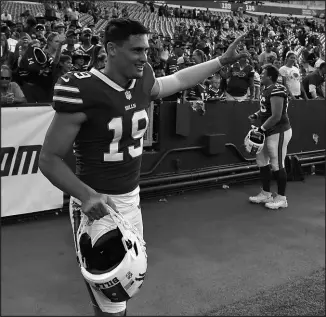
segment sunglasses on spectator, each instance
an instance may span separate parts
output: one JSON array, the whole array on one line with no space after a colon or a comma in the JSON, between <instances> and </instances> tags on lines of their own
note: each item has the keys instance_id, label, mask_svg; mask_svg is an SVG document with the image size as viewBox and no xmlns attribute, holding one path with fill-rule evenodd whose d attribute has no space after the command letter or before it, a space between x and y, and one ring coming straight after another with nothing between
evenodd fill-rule
<instances>
[{"instance_id":1,"label":"sunglasses on spectator","mask_svg":"<svg viewBox=\"0 0 326 317\"><path fill-rule=\"evenodd\" d=\"M11 80L11 77L5 77L1 76L1 80Z\"/></svg>"}]
</instances>

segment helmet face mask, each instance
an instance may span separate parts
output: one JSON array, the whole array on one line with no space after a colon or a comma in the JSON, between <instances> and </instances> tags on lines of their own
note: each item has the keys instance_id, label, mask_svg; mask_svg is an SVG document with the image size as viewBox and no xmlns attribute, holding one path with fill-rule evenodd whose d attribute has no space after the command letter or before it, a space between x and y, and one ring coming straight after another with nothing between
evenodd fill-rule
<instances>
[{"instance_id":1,"label":"helmet face mask","mask_svg":"<svg viewBox=\"0 0 326 317\"><path fill-rule=\"evenodd\" d=\"M143 283L147 269L147 257L145 243L137 229L132 225L120 214L110 209L110 214L97 221L89 224L86 215L83 219L77 233L76 246L77 244L77 254L82 274L86 281L94 288L100 291L113 302L120 302L128 300L138 292Z\"/></svg>"},{"instance_id":2,"label":"helmet face mask","mask_svg":"<svg viewBox=\"0 0 326 317\"><path fill-rule=\"evenodd\" d=\"M245 138L244 143L246 150L249 154L254 155L259 154L262 150L264 146L265 140L265 135L256 130L258 129L256 128L254 128L250 130Z\"/></svg>"}]
</instances>

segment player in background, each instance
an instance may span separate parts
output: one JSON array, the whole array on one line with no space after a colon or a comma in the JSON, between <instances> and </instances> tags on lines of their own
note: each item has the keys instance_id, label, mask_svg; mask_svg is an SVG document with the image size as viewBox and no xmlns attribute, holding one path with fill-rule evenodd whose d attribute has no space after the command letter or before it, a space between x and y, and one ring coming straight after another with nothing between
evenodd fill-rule
<instances>
[{"instance_id":1,"label":"player in background","mask_svg":"<svg viewBox=\"0 0 326 317\"><path fill-rule=\"evenodd\" d=\"M285 208L288 206L287 199L285 194L287 181L286 171L284 165L288 144L292 136L292 131L287 111L289 102L286 87L277 83L279 73L276 67L272 65L265 65L262 74L261 83L265 88L261 94L259 111L249 116L249 120L254 125L259 118L261 124L258 130L266 136L264 148L256 157L257 165L259 166L262 185L262 191L256 196L249 197L249 200L254 203L264 203L267 208L272 209ZM270 187L271 177L271 167L277 183L278 190L277 196L273 198Z\"/></svg>"},{"instance_id":2,"label":"player in background","mask_svg":"<svg viewBox=\"0 0 326 317\"><path fill-rule=\"evenodd\" d=\"M106 25L104 43L107 54L107 62L105 68L100 71L93 68L89 72L69 73L59 79L54 90L54 108L56 112L46 135L39 162L39 166L43 174L50 180L52 184L71 196L71 220L74 233L78 227L78 211L82 212L80 217L87 217L91 221L99 220L108 214L106 207L108 205L122 214L143 233L142 217L139 205L139 182L143 142L143 138L148 122L147 111L151 100L168 96L192 87L218 71L224 65L236 62L244 53L238 53L235 48L244 39L244 35L235 40L221 57L187 68L165 77L155 78L152 68L147 62L147 52L149 48L148 37L149 31L140 22L129 19L113 19ZM126 314L126 302L112 303L98 290L87 285L93 304L96 315L121 316ZM73 144L76 158L76 175L63 160Z\"/></svg>"}]
</instances>

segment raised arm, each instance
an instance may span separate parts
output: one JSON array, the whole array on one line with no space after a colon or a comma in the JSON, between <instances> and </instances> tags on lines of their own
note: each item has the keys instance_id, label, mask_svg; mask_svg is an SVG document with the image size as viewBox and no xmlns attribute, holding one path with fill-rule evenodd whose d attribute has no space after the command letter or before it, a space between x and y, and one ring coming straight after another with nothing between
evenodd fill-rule
<instances>
[{"instance_id":1,"label":"raised arm","mask_svg":"<svg viewBox=\"0 0 326 317\"><path fill-rule=\"evenodd\" d=\"M200 64L189 67L190 68L183 69L171 75L162 77L156 79L151 93L152 99L163 98L174 94L180 91L190 88L203 81L214 73L218 72L224 65L235 62L243 56L248 56L248 53L242 53L240 55L237 51L237 47L240 42L245 38L245 35L239 37L231 44L227 50L222 56Z\"/></svg>"}]
</instances>

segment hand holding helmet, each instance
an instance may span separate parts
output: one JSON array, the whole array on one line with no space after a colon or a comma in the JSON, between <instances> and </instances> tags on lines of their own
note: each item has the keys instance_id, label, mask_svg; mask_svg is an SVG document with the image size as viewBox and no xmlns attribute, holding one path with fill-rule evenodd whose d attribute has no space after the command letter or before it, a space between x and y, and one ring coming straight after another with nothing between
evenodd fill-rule
<instances>
[{"instance_id":1,"label":"hand holding helmet","mask_svg":"<svg viewBox=\"0 0 326 317\"><path fill-rule=\"evenodd\" d=\"M252 125L250 130L246 136L244 142L245 147L247 152L253 155L259 154L262 150L264 146L265 140L265 132L260 126L259 128Z\"/></svg>"},{"instance_id":2,"label":"hand holding helmet","mask_svg":"<svg viewBox=\"0 0 326 317\"><path fill-rule=\"evenodd\" d=\"M115 210L116 210L116 206L115 205L108 195L95 193L97 194L95 194L91 195L87 200L83 201L82 202L82 212L87 216L89 221L91 222L95 220L98 220L102 218L107 215L108 215L107 205L108 205Z\"/></svg>"},{"instance_id":3,"label":"hand holding helmet","mask_svg":"<svg viewBox=\"0 0 326 317\"><path fill-rule=\"evenodd\" d=\"M126 301L137 294L144 281L147 269L147 256L145 242L137 228L127 221L122 214L116 212L110 207L106 205L106 213L107 215L89 225L86 216L82 221L76 235L77 254L82 274L86 281L94 288L99 291L112 302L121 302Z\"/></svg>"}]
</instances>

